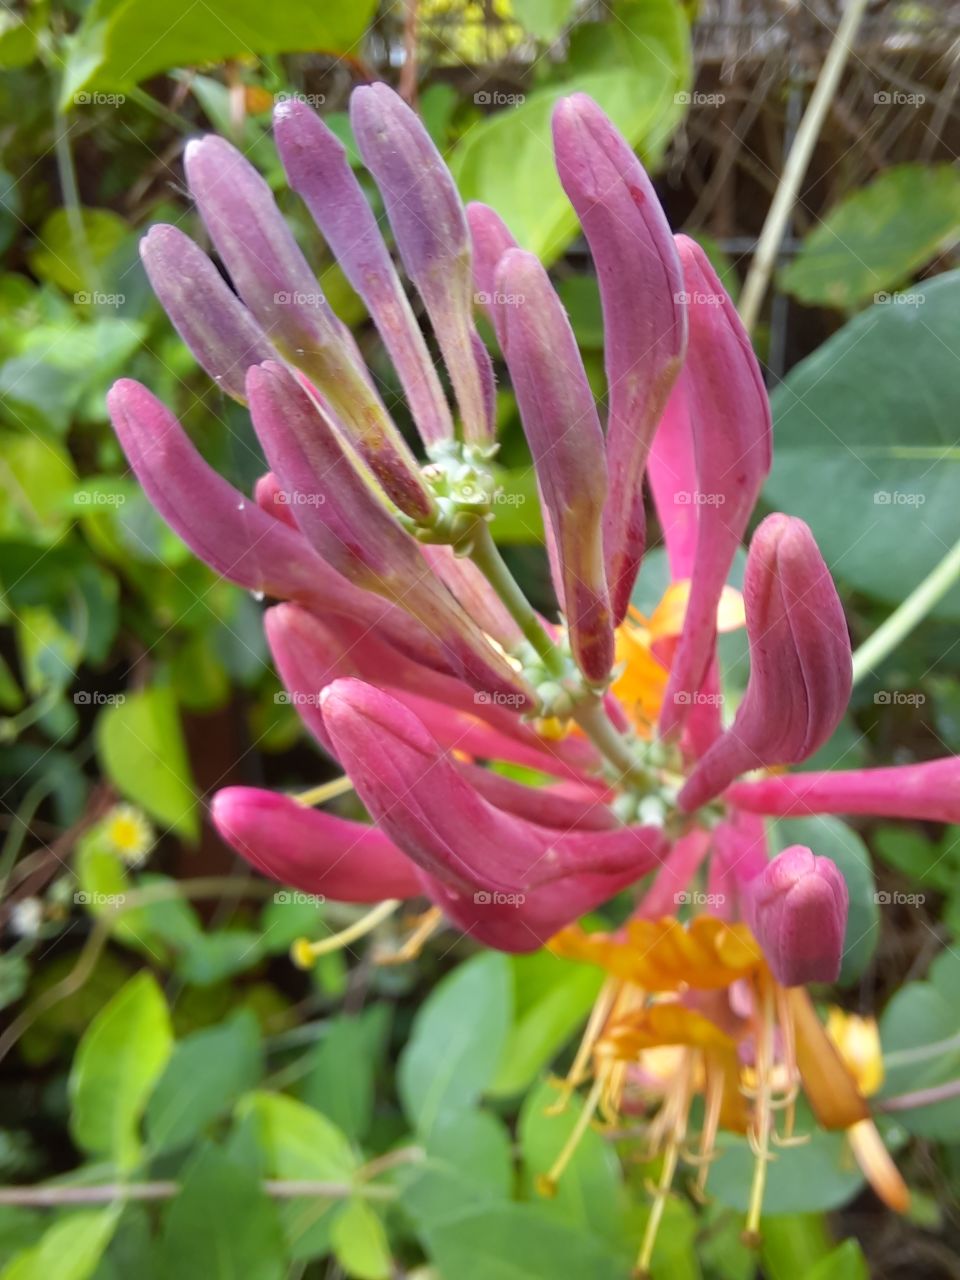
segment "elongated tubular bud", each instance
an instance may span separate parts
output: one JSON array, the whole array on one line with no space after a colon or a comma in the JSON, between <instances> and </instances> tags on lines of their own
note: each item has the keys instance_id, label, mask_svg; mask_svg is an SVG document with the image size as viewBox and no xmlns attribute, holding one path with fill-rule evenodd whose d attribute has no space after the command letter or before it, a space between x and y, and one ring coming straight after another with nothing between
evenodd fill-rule
<instances>
[{"instance_id":1,"label":"elongated tubular bud","mask_svg":"<svg viewBox=\"0 0 960 1280\"><path fill-rule=\"evenodd\" d=\"M777 982L789 987L837 980L841 966L849 901L846 883L835 864L828 858L815 856L809 848L797 845L784 850L749 883L744 892L746 918L765 955Z\"/></svg>"},{"instance_id":2,"label":"elongated tubular bud","mask_svg":"<svg viewBox=\"0 0 960 1280\"><path fill-rule=\"evenodd\" d=\"M388 515L354 469L325 416L295 379L281 366L269 362L248 371L247 391L252 417L272 470L293 501L295 518L309 541L348 579L404 608L433 632L457 673L481 690L514 695L524 707L530 692L510 664L490 645L474 622L462 611L425 562L417 543Z\"/></svg>"},{"instance_id":3,"label":"elongated tubular bud","mask_svg":"<svg viewBox=\"0 0 960 1280\"><path fill-rule=\"evenodd\" d=\"M683 359L686 340L685 308L681 297L683 281L674 241L652 184L632 149L596 103L583 93L561 99L553 113L553 134L557 166L562 185L581 222L597 270L604 321L604 350L608 387L607 457L611 488L605 516L607 575L615 624L624 618L644 550L645 530L642 481L653 434Z\"/></svg>"},{"instance_id":4,"label":"elongated tubular bud","mask_svg":"<svg viewBox=\"0 0 960 1280\"><path fill-rule=\"evenodd\" d=\"M697 490L686 497L697 506L697 547L684 628L672 668L660 721L661 734L668 735L679 729L700 688L716 648L716 606L771 462L771 425L769 404L756 356L735 309L701 247L683 236L677 238L687 291L690 340L687 361L675 394L682 396L693 439L697 477Z\"/></svg>"},{"instance_id":5,"label":"elongated tubular bud","mask_svg":"<svg viewBox=\"0 0 960 1280\"><path fill-rule=\"evenodd\" d=\"M482 445L494 442L494 386L492 364L473 323L473 291L470 243L463 207L452 176L420 120L396 93L381 83L355 88L350 101L350 119L363 161L379 187L405 270L422 297L453 385L462 421L465 441Z\"/></svg>"},{"instance_id":6,"label":"elongated tubular bud","mask_svg":"<svg viewBox=\"0 0 960 1280\"><path fill-rule=\"evenodd\" d=\"M370 384L348 332L333 313L261 175L224 139L210 135L186 147L185 166L191 191L213 241L241 298L285 357L307 374L344 428L349 438L396 507L414 519L429 522L437 509L415 459Z\"/></svg>"},{"instance_id":7,"label":"elongated tubular bud","mask_svg":"<svg viewBox=\"0 0 960 1280\"><path fill-rule=\"evenodd\" d=\"M732 802L754 813L787 817L820 814L867 814L883 817L960 824L960 757L949 757L915 764L845 771L809 772L764 778L758 781L738 783L728 791Z\"/></svg>"},{"instance_id":8,"label":"elongated tubular bud","mask_svg":"<svg viewBox=\"0 0 960 1280\"><path fill-rule=\"evenodd\" d=\"M497 274L497 289L518 299L504 313L505 352L524 427L556 542L563 585L563 601L574 657L589 681L602 682L611 670L614 654L614 638L604 568L602 524L607 482L603 437L593 398L568 319L537 257L519 250L510 250L501 259Z\"/></svg>"},{"instance_id":9,"label":"elongated tubular bud","mask_svg":"<svg viewBox=\"0 0 960 1280\"><path fill-rule=\"evenodd\" d=\"M335 900L360 903L417 896L424 892L423 882L414 864L376 828L301 805L294 797L256 788L239 786L226 788L216 793L211 806L211 819L222 838L262 874L310 894L318 894Z\"/></svg>"},{"instance_id":10,"label":"elongated tubular bud","mask_svg":"<svg viewBox=\"0 0 960 1280\"><path fill-rule=\"evenodd\" d=\"M456 555L452 547L440 544L423 544L422 553L432 569L477 625L506 649L511 650L520 642L522 636L519 628L486 578L472 561Z\"/></svg>"},{"instance_id":11,"label":"elongated tubular bud","mask_svg":"<svg viewBox=\"0 0 960 1280\"><path fill-rule=\"evenodd\" d=\"M466 206L466 215L473 246L473 274L477 300L484 308L493 327L502 351L504 347L504 304L497 290L497 270L501 259L506 252L519 246L501 217L490 207L479 202L472 202Z\"/></svg>"},{"instance_id":12,"label":"elongated tubular bud","mask_svg":"<svg viewBox=\"0 0 960 1280\"><path fill-rule=\"evenodd\" d=\"M244 403L246 371L250 366L275 357L276 353L256 320L229 287L211 260L190 238L173 226L155 224L140 242L140 255L153 290L180 336L200 365L224 392Z\"/></svg>"},{"instance_id":13,"label":"elongated tubular bud","mask_svg":"<svg viewBox=\"0 0 960 1280\"><path fill-rule=\"evenodd\" d=\"M484 798L499 809L545 827L563 830L610 830L621 825L615 814L595 791L585 787L565 789L563 784L539 787L519 783L483 767L471 764L460 764L459 771Z\"/></svg>"},{"instance_id":14,"label":"elongated tubular bud","mask_svg":"<svg viewBox=\"0 0 960 1280\"><path fill-rule=\"evenodd\" d=\"M425 871L458 890L474 887L517 893L560 878L593 874L642 876L662 857L666 844L662 831L647 827L626 827L610 831L557 833L495 809L465 780L417 718L395 699L360 680L341 680L326 688L322 701L324 719L339 756L366 807L384 831Z\"/></svg>"},{"instance_id":15,"label":"elongated tubular bud","mask_svg":"<svg viewBox=\"0 0 960 1280\"><path fill-rule=\"evenodd\" d=\"M751 666L747 689L732 726L707 750L678 798L681 809L695 809L723 791L740 773L754 768L799 762L809 757L830 738L847 708L852 680L850 643L843 612L833 581L807 525L798 519L775 513L763 521L752 538L745 575L744 593Z\"/></svg>"},{"instance_id":16,"label":"elongated tubular bud","mask_svg":"<svg viewBox=\"0 0 960 1280\"><path fill-rule=\"evenodd\" d=\"M274 111L274 136L290 185L303 199L342 270L367 307L386 346L401 381L417 428L426 446L453 438L453 424L448 406L425 341L382 238L377 222L340 142L307 104L293 100L280 103Z\"/></svg>"}]
</instances>

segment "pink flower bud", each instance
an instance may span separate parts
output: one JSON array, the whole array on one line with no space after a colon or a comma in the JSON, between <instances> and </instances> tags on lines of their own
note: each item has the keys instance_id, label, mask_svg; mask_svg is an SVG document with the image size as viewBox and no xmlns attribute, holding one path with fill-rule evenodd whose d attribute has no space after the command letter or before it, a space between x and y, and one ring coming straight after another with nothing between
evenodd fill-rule
<instances>
[{"instance_id":1,"label":"pink flower bud","mask_svg":"<svg viewBox=\"0 0 960 1280\"><path fill-rule=\"evenodd\" d=\"M744 598L751 664L746 692L733 724L706 751L679 797L679 805L689 812L723 791L739 774L755 768L803 762L830 738L846 710L852 682L850 643L843 611L833 581L807 525L799 519L776 513L766 518L757 529L750 545L744 582Z\"/></svg>"},{"instance_id":2,"label":"pink flower bud","mask_svg":"<svg viewBox=\"0 0 960 1280\"><path fill-rule=\"evenodd\" d=\"M848 908L848 891L843 877L831 859L816 856L806 847L795 845L785 850L770 862L741 892L746 919L763 950L775 978L784 986L796 986L814 982L832 982L837 979L842 959Z\"/></svg>"}]
</instances>

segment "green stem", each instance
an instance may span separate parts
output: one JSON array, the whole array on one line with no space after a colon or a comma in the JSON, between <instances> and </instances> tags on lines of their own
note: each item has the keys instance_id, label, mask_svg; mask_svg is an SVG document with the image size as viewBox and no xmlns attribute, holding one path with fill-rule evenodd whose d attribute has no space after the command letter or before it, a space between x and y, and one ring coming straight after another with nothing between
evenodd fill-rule
<instances>
[{"instance_id":1,"label":"green stem","mask_svg":"<svg viewBox=\"0 0 960 1280\"><path fill-rule=\"evenodd\" d=\"M853 684L878 667L922 620L960 578L960 541L958 541L930 573L871 636L853 654Z\"/></svg>"},{"instance_id":2,"label":"green stem","mask_svg":"<svg viewBox=\"0 0 960 1280\"><path fill-rule=\"evenodd\" d=\"M574 712L574 718L593 743L618 772L621 781L627 781L645 786L649 784L649 776L637 760L628 740L617 730L608 717L601 698L592 698L577 705Z\"/></svg>"},{"instance_id":3,"label":"green stem","mask_svg":"<svg viewBox=\"0 0 960 1280\"><path fill-rule=\"evenodd\" d=\"M470 557L486 577L530 644L541 658L549 671L557 677L564 675L563 655L542 626L534 610L526 598L499 552L486 522L478 520L474 529Z\"/></svg>"}]
</instances>

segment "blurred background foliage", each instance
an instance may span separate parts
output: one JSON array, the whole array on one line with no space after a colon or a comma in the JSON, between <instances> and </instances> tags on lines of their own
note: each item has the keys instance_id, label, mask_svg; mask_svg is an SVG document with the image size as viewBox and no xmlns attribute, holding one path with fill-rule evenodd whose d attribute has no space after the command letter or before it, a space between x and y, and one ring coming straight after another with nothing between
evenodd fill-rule
<instances>
[{"instance_id":1,"label":"blurred background foliage","mask_svg":"<svg viewBox=\"0 0 960 1280\"><path fill-rule=\"evenodd\" d=\"M54 1209L0 1202L1 1280L322 1277L512 1280L625 1277L644 1224L650 1171L590 1130L552 1201L532 1192L577 1116L545 1117L550 1064L561 1067L598 988L597 974L551 956L482 954L450 936L412 966L378 966L369 950L330 955L308 976L288 964L290 942L345 922L351 912L257 881L204 828L203 806L214 788L232 782L313 786L332 770L306 740L266 658L258 602L215 577L159 521L129 475L103 408L106 388L121 373L140 378L179 412L207 458L248 491L263 464L246 416L204 379L153 300L137 258L137 238L155 220L200 232L181 183L184 141L211 128L229 136L262 170L403 421L398 388L363 312L284 180L268 131L278 97L303 94L350 145L345 103L354 83L385 77L416 103L466 196L494 204L522 242L551 264L599 396L604 392L597 288L547 146L550 108L559 95L583 89L602 103L653 170L672 224L703 240L735 295L837 17L835 4L782 6L767 0L435 0L377 1L77 0L6 7L0 19L0 582L0 878L4 882L0 1102L0 1182L55 1185ZM956 543L960 328L957 10L942 3L870 5L796 207L757 340L774 395L777 455L766 501L810 520L841 587L857 640L866 637ZM911 1221L895 1222L869 1194L836 1137L819 1133L771 1166L768 1228L759 1258L739 1241L750 1154L735 1141L711 1175L712 1203L670 1200L653 1274L727 1280L959 1274L960 1101L900 1114L886 1132L916 1193ZM837 858L854 898L841 996L850 1010L881 1013L889 1095L960 1075L960 839L948 828L821 820L780 833ZM956 588L882 669L860 687L851 715L817 763L897 763L960 750ZM495 531L533 598L549 606L531 473L510 389L499 398L505 492ZM139 1191L113 1203L86 1202L89 1186L133 1180ZM656 601L663 558L652 551L637 599ZM263 1179L322 1183L324 1194L286 1197ZM728 669L742 683L742 654L732 649Z\"/></svg>"}]
</instances>

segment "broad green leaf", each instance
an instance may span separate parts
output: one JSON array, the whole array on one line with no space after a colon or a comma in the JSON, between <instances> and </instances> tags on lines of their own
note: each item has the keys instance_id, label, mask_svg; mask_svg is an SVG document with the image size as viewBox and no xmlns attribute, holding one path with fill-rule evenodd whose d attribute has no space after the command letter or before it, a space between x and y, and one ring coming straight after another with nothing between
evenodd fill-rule
<instances>
[{"instance_id":1,"label":"broad green leaf","mask_svg":"<svg viewBox=\"0 0 960 1280\"><path fill-rule=\"evenodd\" d=\"M525 30L541 41L548 42L556 38L570 19L573 7L573 0L512 0L513 11Z\"/></svg>"},{"instance_id":2,"label":"broad green leaf","mask_svg":"<svg viewBox=\"0 0 960 1280\"><path fill-rule=\"evenodd\" d=\"M37 54L38 43L37 32L34 25L9 9L0 14L0 69L9 70L24 67L30 64Z\"/></svg>"},{"instance_id":3,"label":"broad green leaf","mask_svg":"<svg viewBox=\"0 0 960 1280\"><path fill-rule=\"evenodd\" d=\"M960 272L954 271L922 284L923 303L893 302L868 308L796 367L773 395L775 427L774 466L763 495L770 505L808 520L827 561L841 582L896 605L935 567L960 534L956 497L960 460L960 325ZM960 617L960 588L954 587L932 612L939 617Z\"/></svg>"},{"instance_id":4,"label":"broad green leaf","mask_svg":"<svg viewBox=\"0 0 960 1280\"><path fill-rule=\"evenodd\" d=\"M605 1141L597 1131L587 1127L556 1186L555 1194L541 1203L543 1211L609 1240L615 1245L625 1245L624 1226L627 1206L620 1163L611 1143ZM575 1093L561 1114L550 1114L561 1095L556 1087L546 1082L527 1096L521 1113L519 1133L529 1197L536 1198L538 1181L547 1175L571 1136L581 1115L583 1099Z\"/></svg>"},{"instance_id":5,"label":"broad green leaf","mask_svg":"<svg viewBox=\"0 0 960 1280\"><path fill-rule=\"evenodd\" d=\"M186 750L174 696L169 688L158 685L127 695L122 703L104 708L98 718L96 728L97 751L102 769L123 795L143 808L151 817L189 839L196 839L199 833L199 818Z\"/></svg>"},{"instance_id":6,"label":"broad green leaf","mask_svg":"<svg viewBox=\"0 0 960 1280\"><path fill-rule=\"evenodd\" d=\"M68 452L55 441L30 434L3 433L0 437L0 533L4 536L26 535L38 541L52 542L61 537L71 520L69 505L76 483L76 476Z\"/></svg>"},{"instance_id":7,"label":"broad green leaf","mask_svg":"<svg viewBox=\"0 0 960 1280\"><path fill-rule=\"evenodd\" d=\"M30 266L39 279L53 282L69 294L73 294L78 305L88 304L93 298L95 290L90 274L116 251L129 233L126 222L117 214L107 209L86 208L78 211L76 227L71 212L64 208L53 211L43 222L38 235L39 245L29 255Z\"/></svg>"},{"instance_id":8,"label":"broad green leaf","mask_svg":"<svg viewBox=\"0 0 960 1280\"><path fill-rule=\"evenodd\" d=\"M375 1076L382 1059L390 1009L384 1004L371 1006L359 1016L341 1015L333 1020L326 1034L311 1056L310 1067L298 1090L301 1100L321 1111L353 1140L363 1140L372 1120L375 1097Z\"/></svg>"},{"instance_id":9,"label":"broad green leaf","mask_svg":"<svg viewBox=\"0 0 960 1280\"><path fill-rule=\"evenodd\" d=\"M237 1111L241 1118L251 1117L271 1176L295 1180L350 1181L357 1168L357 1159L346 1136L323 1115L298 1101L280 1094L255 1092L241 1099Z\"/></svg>"},{"instance_id":10,"label":"broad green leaf","mask_svg":"<svg viewBox=\"0 0 960 1280\"><path fill-rule=\"evenodd\" d=\"M71 683L82 652L81 642L57 621L47 608L39 607L28 607L19 610L16 620L17 642L27 688L35 697L54 690L61 691Z\"/></svg>"},{"instance_id":11,"label":"broad green leaf","mask_svg":"<svg viewBox=\"0 0 960 1280\"><path fill-rule=\"evenodd\" d=\"M216 1118L228 1112L242 1093L253 1088L259 1079L262 1067L261 1040L257 1022L251 1013L242 1011L221 1025L197 1031L178 1042L164 1072L148 1103L145 1120L148 1145L155 1152L171 1150L186 1145Z\"/></svg>"},{"instance_id":12,"label":"broad green leaf","mask_svg":"<svg viewBox=\"0 0 960 1280\"><path fill-rule=\"evenodd\" d=\"M796 1280L796 1276L806 1276L807 1272L830 1254L832 1242L823 1214L800 1214L764 1215L761 1250L764 1272L769 1274L769 1280Z\"/></svg>"},{"instance_id":13,"label":"broad green leaf","mask_svg":"<svg viewBox=\"0 0 960 1280\"><path fill-rule=\"evenodd\" d=\"M515 1015L504 1052L491 1088L492 1094L507 1096L516 1094L527 1088L539 1072L575 1032L585 1019L602 985L604 975L600 969L563 960L543 949L530 955L512 956L509 961L513 976Z\"/></svg>"},{"instance_id":14,"label":"broad green leaf","mask_svg":"<svg viewBox=\"0 0 960 1280\"><path fill-rule=\"evenodd\" d=\"M133 977L96 1016L79 1044L70 1077L71 1131L78 1145L89 1153L111 1158L122 1170L135 1168L140 1156L139 1123L149 1097L173 1050L173 1037L165 998L152 975L146 971Z\"/></svg>"},{"instance_id":15,"label":"broad green leaf","mask_svg":"<svg viewBox=\"0 0 960 1280\"><path fill-rule=\"evenodd\" d=\"M858 1241L852 1237L843 1241L826 1257L805 1273L803 1280L869 1280L870 1273L867 1261Z\"/></svg>"},{"instance_id":16,"label":"broad green leaf","mask_svg":"<svg viewBox=\"0 0 960 1280\"><path fill-rule=\"evenodd\" d=\"M548 262L557 256L576 232L576 217L560 185L554 164L550 131L550 116L558 98L574 92L587 92L605 109L630 142L643 148L644 141L663 129L664 118L670 114L681 71L669 62L658 39L649 41L647 64L642 74L634 67L614 67L531 92L522 104L491 115L465 135L451 157L452 170L465 200L479 200L495 206L521 245ZM660 7L651 0L651 10Z\"/></svg>"},{"instance_id":17,"label":"broad green leaf","mask_svg":"<svg viewBox=\"0 0 960 1280\"><path fill-rule=\"evenodd\" d=\"M374 1210L362 1199L356 1198L349 1201L337 1215L331 1227L331 1243L338 1262L348 1276L361 1280L388 1280L394 1273L389 1243L382 1222Z\"/></svg>"},{"instance_id":18,"label":"broad green leaf","mask_svg":"<svg viewBox=\"0 0 960 1280\"><path fill-rule=\"evenodd\" d=\"M112 1206L102 1210L68 1214L46 1230L38 1243L12 1258L0 1274L0 1280L66 1280L88 1280L96 1268L116 1228L120 1212L118 1208Z\"/></svg>"},{"instance_id":19,"label":"broad green leaf","mask_svg":"<svg viewBox=\"0 0 960 1280\"><path fill-rule=\"evenodd\" d=\"M783 819L774 824L772 835L774 845L778 850L797 844L808 846L816 855L829 857L835 862L845 879L849 894L849 911L844 943L844 951L839 981L844 984L851 982L862 974L872 957L880 937L878 897L869 852L859 835L840 819L830 816L814 816L809 818Z\"/></svg>"},{"instance_id":20,"label":"broad green leaf","mask_svg":"<svg viewBox=\"0 0 960 1280\"><path fill-rule=\"evenodd\" d=\"M877 294L900 285L960 234L960 174L950 165L931 166L906 164L887 169L865 187L842 199L808 235L794 260L781 272L781 283L785 289L804 303L846 309L874 300Z\"/></svg>"},{"instance_id":21,"label":"broad green leaf","mask_svg":"<svg viewBox=\"0 0 960 1280\"><path fill-rule=\"evenodd\" d=\"M305 5L297 0L279 0L270 7L268 22L257 0L211 0L199 5L187 0L171 0L162 8L147 0L93 0L73 38L63 82L61 110L84 98L83 90L122 90L170 69L248 56L255 50L258 55L306 51L326 54L351 53L365 30L375 7L373 0L330 0L322 6Z\"/></svg>"},{"instance_id":22,"label":"broad green leaf","mask_svg":"<svg viewBox=\"0 0 960 1280\"><path fill-rule=\"evenodd\" d=\"M184 1280L282 1280L287 1274L280 1222L276 1207L261 1189L256 1172L236 1163L212 1145L203 1146L185 1169L180 1192L167 1211L160 1247L166 1274Z\"/></svg>"},{"instance_id":23,"label":"broad green leaf","mask_svg":"<svg viewBox=\"0 0 960 1280\"><path fill-rule=\"evenodd\" d=\"M422 1005L414 1021L411 1035L399 1059L398 1088L406 1116L426 1136L443 1113L470 1109L492 1081L504 1047L511 1019L511 983L508 962L502 953L490 952L475 956L446 976Z\"/></svg>"}]
</instances>

